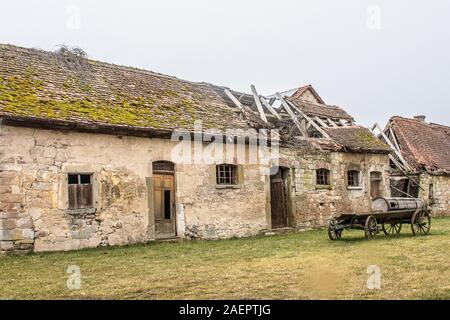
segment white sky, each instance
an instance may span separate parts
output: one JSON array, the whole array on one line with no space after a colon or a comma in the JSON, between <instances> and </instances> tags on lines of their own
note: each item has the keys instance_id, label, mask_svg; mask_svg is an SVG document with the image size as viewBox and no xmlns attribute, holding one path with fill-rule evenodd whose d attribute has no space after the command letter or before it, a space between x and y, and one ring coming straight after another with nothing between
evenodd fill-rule
<instances>
[{"instance_id":1,"label":"white sky","mask_svg":"<svg viewBox=\"0 0 450 320\"><path fill-rule=\"evenodd\" d=\"M417 1L407 0L315 0L305 1L283 0L222 0L155 0L151 1L73 0L47 0L33 1L16 0L0 2L0 43L54 50L59 43L81 47L94 59L143 68L189 80L209 82L248 92L250 84L255 84L261 94L269 94L311 83L326 102L344 107L361 124L368 126L377 121L383 125L391 115L411 116L424 113L429 121L450 125L450 0Z\"/></svg>"}]
</instances>

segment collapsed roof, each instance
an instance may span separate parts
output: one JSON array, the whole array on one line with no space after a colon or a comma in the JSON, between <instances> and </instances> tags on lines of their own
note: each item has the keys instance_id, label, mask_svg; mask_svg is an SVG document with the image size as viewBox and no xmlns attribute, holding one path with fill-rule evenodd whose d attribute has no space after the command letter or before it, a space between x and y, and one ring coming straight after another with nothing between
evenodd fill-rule
<instances>
[{"instance_id":1,"label":"collapsed roof","mask_svg":"<svg viewBox=\"0 0 450 320\"><path fill-rule=\"evenodd\" d=\"M409 166L414 170L440 171L450 173L450 127L438 124L428 123L423 120L403 118L404 117L394 116L388 121L387 129L392 129L401 154Z\"/></svg>"}]
</instances>

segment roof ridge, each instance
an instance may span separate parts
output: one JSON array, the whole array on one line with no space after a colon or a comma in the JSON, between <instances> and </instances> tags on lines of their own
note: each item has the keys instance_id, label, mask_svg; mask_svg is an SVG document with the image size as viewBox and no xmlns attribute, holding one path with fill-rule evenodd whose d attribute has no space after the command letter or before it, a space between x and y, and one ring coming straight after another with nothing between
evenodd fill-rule
<instances>
[{"instance_id":1,"label":"roof ridge","mask_svg":"<svg viewBox=\"0 0 450 320\"><path fill-rule=\"evenodd\" d=\"M98 66L99 65L110 66L121 69L126 69L130 71L146 74L150 74L154 76L161 77L165 79L170 79L178 81L185 82L190 84L205 85L213 85L212 83L201 81L195 81L179 78L173 75L170 75L143 68L119 64L114 63L95 59L87 57L86 60L90 63L92 63ZM56 55L58 54L54 51L45 50L40 48L30 48L9 44L4 44L0 43L0 48L11 49L18 50L23 52L36 53L51 55Z\"/></svg>"}]
</instances>

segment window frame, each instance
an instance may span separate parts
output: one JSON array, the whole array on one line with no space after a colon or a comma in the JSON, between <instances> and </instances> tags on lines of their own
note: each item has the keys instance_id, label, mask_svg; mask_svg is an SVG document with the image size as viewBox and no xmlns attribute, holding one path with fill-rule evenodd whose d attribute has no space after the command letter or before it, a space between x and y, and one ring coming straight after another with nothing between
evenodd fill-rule
<instances>
[{"instance_id":1,"label":"window frame","mask_svg":"<svg viewBox=\"0 0 450 320\"><path fill-rule=\"evenodd\" d=\"M316 188L331 188L331 172L329 169L325 168L320 168L315 170L315 182ZM323 172L326 175L320 179L325 178L325 183L319 183L319 174Z\"/></svg>"},{"instance_id":2,"label":"window frame","mask_svg":"<svg viewBox=\"0 0 450 320\"><path fill-rule=\"evenodd\" d=\"M94 173L78 172L66 172L67 179L68 205L68 209L70 212L89 211L95 208L94 191ZM86 192L90 193L87 200L80 201L79 197L81 192ZM72 186L76 186L75 189L76 191L74 193L75 203L71 203L71 190ZM77 183L70 183L70 176L77 176ZM82 183L82 176L89 176L89 183ZM80 192L79 190L80 186L90 186L90 190L84 191L82 187ZM85 205L81 204L85 202L87 203Z\"/></svg>"},{"instance_id":3,"label":"window frame","mask_svg":"<svg viewBox=\"0 0 450 320\"><path fill-rule=\"evenodd\" d=\"M244 177L244 170L243 165L238 165L230 163L220 163L211 166L211 182L213 186L217 189L241 189L243 185ZM234 184L232 184L218 183L218 171L217 171L219 166L224 166L224 165L228 166L232 166L234 171L235 176L234 180Z\"/></svg>"},{"instance_id":4,"label":"window frame","mask_svg":"<svg viewBox=\"0 0 450 320\"><path fill-rule=\"evenodd\" d=\"M347 170L346 175L347 189L355 190L359 190L363 189L362 184L362 173L360 170L350 169L352 170ZM354 176L352 179L352 180L357 182L357 185L351 184L350 183L350 175L351 173L355 173L357 174L357 178L356 181Z\"/></svg>"}]
</instances>

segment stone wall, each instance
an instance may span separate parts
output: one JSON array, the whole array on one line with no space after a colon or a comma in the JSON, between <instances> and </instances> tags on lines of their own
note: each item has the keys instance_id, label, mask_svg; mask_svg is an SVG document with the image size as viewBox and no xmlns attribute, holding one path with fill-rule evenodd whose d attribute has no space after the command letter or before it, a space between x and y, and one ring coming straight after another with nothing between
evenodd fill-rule
<instances>
[{"instance_id":1,"label":"stone wall","mask_svg":"<svg viewBox=\"0 0 450 320\"><path fill-rule=\"evenodd\" d=\"M283 150L287 160L283 164L295 168L291 171L293 180L291 192L292 203L291 214L291 227L306 228L324 226L329 218L334 215L345 212L368 212L371 208L370 183L370 172L375 171L382 173L382 196L389 196L389 163L387 155L354 153L320 152L295 155L292 151ZM316 170L323 168L330 170L330 188L316 185L315 176ZM348 188L347 183L347 170L357 170L361 172L361 187Z\"/></svg>"},{"instance_id":2,"label":"stone wall","mask_svg":"<svg viewBox=\"0 0 450 320\"><path fill-rule=\"evenodd\" d=\"M68 250L109 245L121 245L152 240L152 233L149 229L149 201L147 184L152 175L152 161L165 160L175 162L177 232L180 237L217 239L226 237L255 235L267 228L266 199L268 181L258 165L242 165L242 183L238 188L222 189L215 186L215 165L193 165L177 164L177 159L172 159L172 149L175 143L169 140L60 131L27 128L2 125L0 129L0 194L1 198L0 235L1 250L28 250L34 245L34 251ZM93 173L94 207L89 210L68 210L68 173Z\"/></svg>"},{"instance_id":3,"label":"stone wall","mask_svg":"<svg viewBox=\"0 0 450 320\"><path fill-rule=\"evenodd\" d=\"M426 173L422 173L419 178L421 188L419 191L419 197L428 202L432 210L432 214L436 216L450 216L450 176L446 175L431 175ZM430 198L429 192L430 188L431 183L433 187L434 196Z\"/></svg>"},{"instance_id":4,"label":"stone wall","mask_svg":"<svg viewBox=\"0 0 450 320\"><path fill-rule=\"evenodd\" d=\"M153 190L149 188L152 175L152 161L165 160L175 162L176 233L179 237L213 239L256 235L269 229L271 224L270 201L270 178L266 175L268 166L254 165L239 165L239 185L231 188L224 188L215 184L215 164L184 164L171 157L175 143L169 140L14 127L2 125L0 129L0 239L1 251L33 250L38 251L67 250L101 246L128 244L153 240L154 236L151 205ZM316 152L301 153L282 149L281 165L290 168L290 226L300 228L323 226L331 215L343 212L368 211L370 207L369 171L378 171L383 173L383 193L388 191L388 159L386 155ZM68 173L92 173L93 208L80 210L69 210L68 197ZM347 189L346 172L351 169L361 170L362 174L362 188ZM326 168L331 171L331 186L326 188L317 186L315 182L315 169Z\"/></svg>"}]
</instances>

